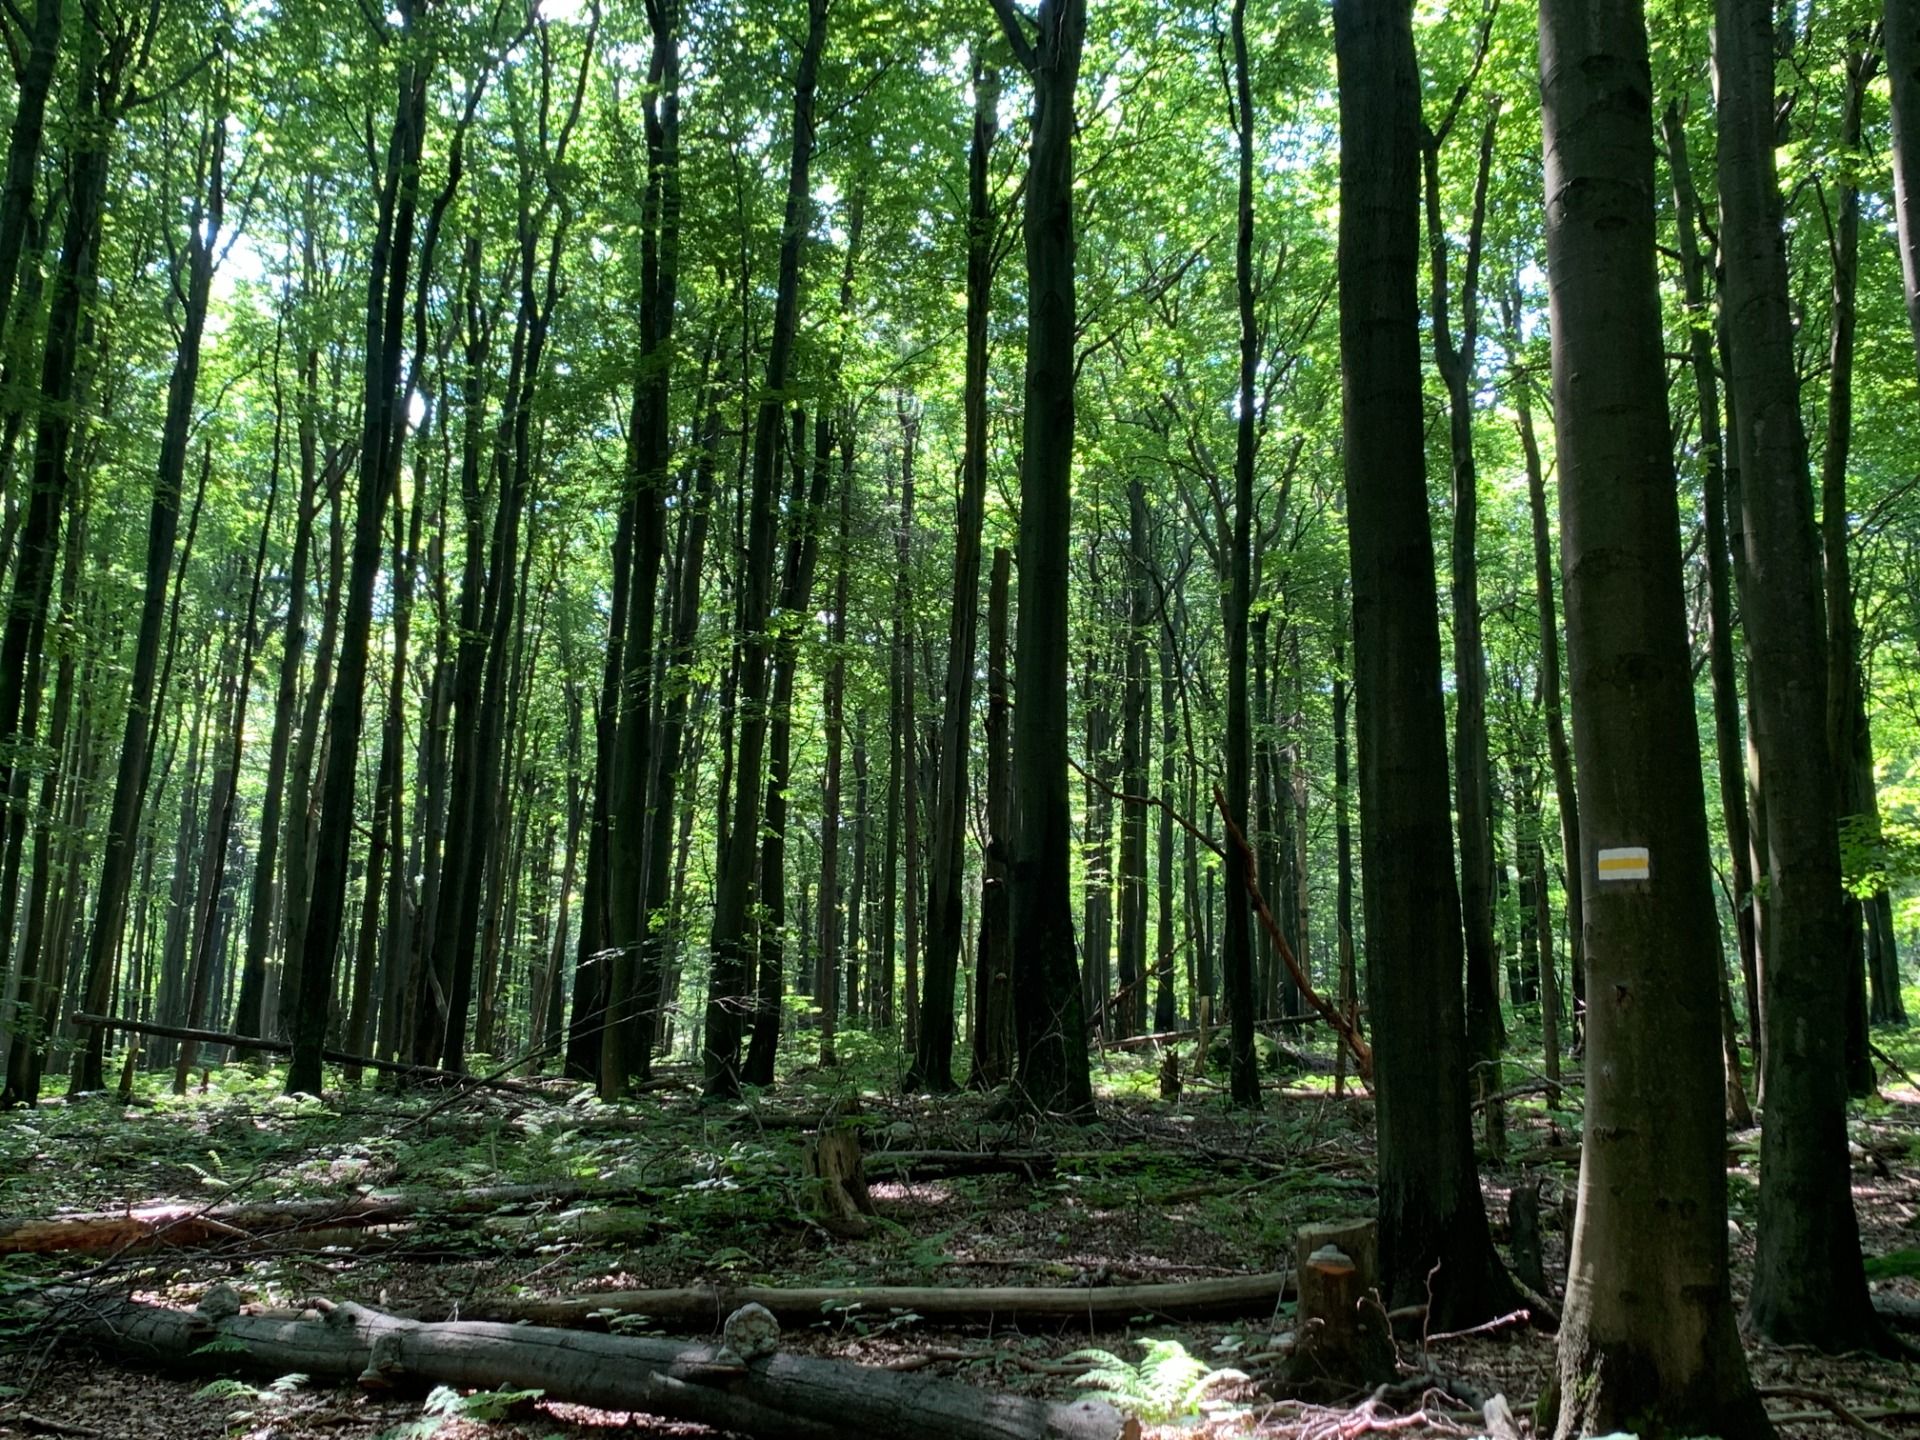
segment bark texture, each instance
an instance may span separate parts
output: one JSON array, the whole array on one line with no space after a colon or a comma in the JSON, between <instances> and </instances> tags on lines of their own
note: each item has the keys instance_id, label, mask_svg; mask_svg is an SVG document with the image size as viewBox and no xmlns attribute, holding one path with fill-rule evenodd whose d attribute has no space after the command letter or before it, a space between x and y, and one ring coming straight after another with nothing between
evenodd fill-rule
<instances>
[{"instance_id":1,"label":"bark texture","mask_svg":"<svg viewBox=\"0 0 1920 1440\"><path fill-rule=\"evenodd\" d=\"M1560 1345L1560 1437L1651 1427L1660 1433L1765 1436L1771 1429L1748 1377L1729 1287L1719 1013L1720 954L1693 695L1655 259L1655 197L1651 81L1641 0L1544 0L1540 28L1555 413L1560 463L1561 556L1583 849L1567 863L1582 868L1589 991L1587 1091L1580 1191ZM1648 879L1617 879L1603 857L1618 847L1646 847Z\"/></svg>"},{"instance_id":2,"label":"bark texture","mask_svg":"<svg viewBox=\"0 0 1920 1440\"><path fill-rule=\"evenodd\" d=\"M1431 1299L1430 1324L1448 1327L1473 1324L1511 1308L1515 1293L1493 1250L1474 1162L1467 1083L1461 912L1451 863L1452 838L1433 544L1427 510L1417 291L1419 260L1419 84L1409 0L1338 0L1334 12L1341 115L1340 324L1344 402L1344 450L1353 602L1364 913L1378 1108L1381 1273L1390 1308Z\"/></svg>"}]
</instances>

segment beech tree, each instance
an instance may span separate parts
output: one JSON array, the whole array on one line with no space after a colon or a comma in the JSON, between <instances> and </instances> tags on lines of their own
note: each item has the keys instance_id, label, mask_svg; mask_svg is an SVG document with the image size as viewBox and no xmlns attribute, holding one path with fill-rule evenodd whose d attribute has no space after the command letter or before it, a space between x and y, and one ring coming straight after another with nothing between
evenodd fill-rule
<instances>
[{"instance_id":1,"label":"beech tree","mask_svg":"<svg viewBox=\"0 0 1920 1440\"><path fill-rule=\"evenodd\" d=\"M1582 873L1590 1057L1580 1194L1560 1342L1560 1436L1655 1424L1674 1433L1765 1436L1772 1431L1747 1373L1730 1292L1719 1040L1720 936L1714 909L1702 770L1697 740L1657 284L1652 87L1642 6L1635 0L1593 6L1544 0L1539 19L1561 547L1575 756L1578 767Z\"/></svg>"},{"instance_id":2,"label":"beech tree","mask_svg":"<svg viewBox=\"0 0 1920 1440\"><path fill-rule=\"evenodd\" d=\"M1827 685L1819 565L1805 434L1799 409L1779 186L1774 162L1772 30L1766 15L1732 3L1721 7L1716 57L1720 108L1720 181L1726 308L1748 569L1755 581L1744 592L1744 629L1754 668L1750 702L1767 802L1768 911L1764 950L1767 1036L1760 1239L1747 1323L1771 1339L1842 1349L1876 1347L1883 1333L1868 1300L1844 1155L1846 1078L1841 1065L1847 991L1836 792L1827 743Z\"/></svg>"},{"instance_id":3,"label":"beech tree","mask_svg":"<svg viewBox=\"0 0 1920 1440\"><path fill-rule=\"evenodd\" d=\"M1034 89L1032 128L1024 203L1028 312L1020 497L1019 587L1014 662L1013 799L1010 875L1019 1086L1027 1104L1040 1111L1084 1111L1092 1100L1068 884L1070 840L1067 776L1067 593L1076 382L1075 227L1073 196L1074 97L1087 25L1086 0L1044 0L1031 22L1010 0L993 0L1005 34Z\"/></svg>"},{"instance_id":4,"label":"beech tree","mask_svg":"<svg viewBox=\"0 0 1920 1440\"><path fill-rule=\"evenodd\" d=\"M1429 1321L1450 1326L1475 1323L1507 1309L1515 1294L1492 1245L1473 1155L1467 1086L1460 907L1451 865L1431 863L1451 850L1433 543L1427 519L1417 304L1419 111L1410 4L1397 0L1343 0L1334 11L1341 91L1340 319L1345 469L1351 563L1364 914L1378 1101L1381 1270L1389 1304L1414 1303L1431 1291Z\"/></svg>"}]
</instances>

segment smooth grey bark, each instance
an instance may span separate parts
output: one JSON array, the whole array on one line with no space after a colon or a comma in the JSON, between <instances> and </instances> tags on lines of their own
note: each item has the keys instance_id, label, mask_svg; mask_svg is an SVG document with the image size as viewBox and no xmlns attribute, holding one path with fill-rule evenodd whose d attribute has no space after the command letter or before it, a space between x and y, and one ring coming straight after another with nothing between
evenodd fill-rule
<instances>
[{"instance_id":1,"label":"smooth grey bark","mask_svg":"<svg viewBox=\"0 0 1920 1440\"><path fill-rule=\"evenodd\" d=\"M1719 1018L1720 949L1697 736L1656 269L1651 77L1641 0L1543 0L1540 28L1555 413L1560 465L1561 556L1584 849L1567 859L1594 881L1583 894L1589 980L1587 1092L1580 1195L1560 1343L1561 1438L1632 1426L1666 1433L1766 1437L1772 1429L1748 1376L1730 1293ZM1644 846L1648 879L1618 878L1609 853Z\"/></svg>"},{"instance_id":2,"label":"smooth grey bark","mask_svg":"<svg viewBox=\"0 0 1920 1440\"><path fill-rule=\"evenodd\" d=\"M1907 0L1885 0L1883 36L1890 88L1892 136L1891 152L1898 233L1906 307L1914 342L1916 366L1920 370L1920 9Z\"/></svg>"},{"instance_id":3,"label":"smooth grey bark","mask_svg":"<svg viewBox=\"0 0 1920 1440\"><path fill-rule=\"evenodd\" d=\"M1768 901L1764 950L1767 1043L1758 1248L1746 1322L1755 1333L1779 1343L1806 1343L1826 1351L1881 1347L1886 1341L1867 1294L1846 1158L1844 1053L1847 989L1835 789L1826 736L1827 683L1818 549L1795 361L1792 312L1775 153L1774 40L1769 11L1736 0L1721 0L1716 38L1723 287L1749 582L1743 588L1743 624L1751 661L1750 710L1765 788Z\"/></svg>"}]
</instances>

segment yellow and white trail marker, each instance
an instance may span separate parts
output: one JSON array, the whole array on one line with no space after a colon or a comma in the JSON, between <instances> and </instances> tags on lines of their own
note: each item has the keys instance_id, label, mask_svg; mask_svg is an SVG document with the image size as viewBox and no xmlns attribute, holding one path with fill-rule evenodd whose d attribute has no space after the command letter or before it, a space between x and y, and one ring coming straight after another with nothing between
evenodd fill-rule
<instances>
[{"instance_id":1,"label":"yellow and white trail marker","mask_svg":"<svg viewBox=\"0 0 1920 1440\"><path fill-rule=\"evenodd\" d=\"M1650 877L1650 851L1645 847L1600 848L1597 859L1598 879L1603 882L1646 880Z\"/></svg>"}]
</instances>

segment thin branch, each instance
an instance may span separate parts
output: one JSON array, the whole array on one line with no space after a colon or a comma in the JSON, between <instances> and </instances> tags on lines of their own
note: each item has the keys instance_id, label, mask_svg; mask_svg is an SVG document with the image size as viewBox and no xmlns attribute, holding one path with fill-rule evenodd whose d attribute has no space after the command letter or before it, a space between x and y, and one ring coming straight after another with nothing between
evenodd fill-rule
<instances>
[{"instance_id":1,"label":"thin branch","mask_svg":"<svg viewBox=\"0 0 1920 1440\"><path fill-rule=\"evenodd\" d=\"M1222 818L1229 841L1237 852L1249 900L1276 950L1282 959L1302 996L1338 1034L1354 1057L1359 1078L1371 1088L1373 1079L1373 1056L1370 1048L1351 1019L1317 993L1281 930L1256 882L1253 853L1245 835L1234 820L1226 804L1224 792L1217 784L1214 791L1216 806Z\"/></svg>"}]
</instances>

